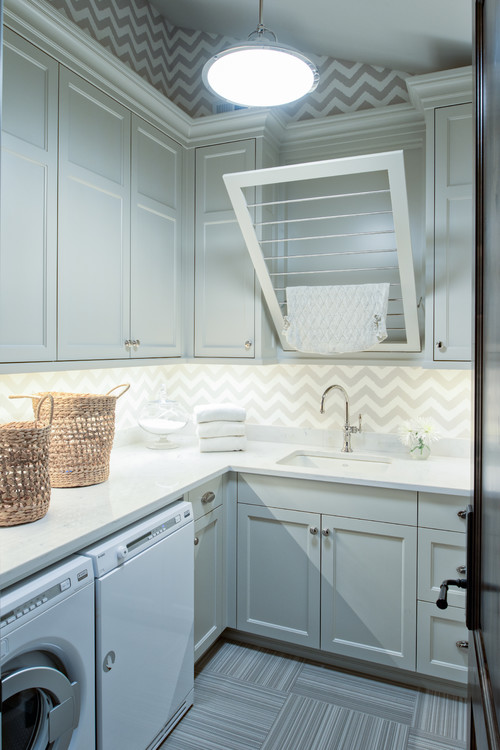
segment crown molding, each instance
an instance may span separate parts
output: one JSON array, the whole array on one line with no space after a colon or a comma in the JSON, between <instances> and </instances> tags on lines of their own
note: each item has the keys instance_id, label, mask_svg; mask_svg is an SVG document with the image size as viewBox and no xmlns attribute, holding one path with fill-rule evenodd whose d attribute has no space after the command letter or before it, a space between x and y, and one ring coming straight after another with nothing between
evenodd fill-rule
<instances>
[{"instance_id":1,"label":"crown molding","mask_svg":"<svg viewBox=\"0 0 500 750\"><path fill-rule=\"evenodd\" d=\"M472 101L473 93L473 81L472 66L465 67L417 76L409 77L406 81L411 103L422 112L442 106L448 106Z\"/></svg>"}]
</instances>

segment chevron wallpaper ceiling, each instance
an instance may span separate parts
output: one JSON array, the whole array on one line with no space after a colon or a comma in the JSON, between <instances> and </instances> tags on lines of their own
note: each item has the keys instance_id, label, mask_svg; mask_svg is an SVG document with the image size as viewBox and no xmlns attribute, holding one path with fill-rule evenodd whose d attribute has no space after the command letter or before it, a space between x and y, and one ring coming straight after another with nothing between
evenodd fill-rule
<instances>
[{"instance_id":1,"label":"chevron wallpaper ceiling","mask_svg":"<svg viewBox=\"0 0 500 750\"><path fill-rule=\"evenodd\" d=\"M54 7L192 117L199 117L214 114L220 101L206 90L201 79L201 71L207 59L236 40L215 34L178 28L169 23L145 0L47 0L48 4ZM303 100L280 108L293 120L304 120L405 102L409 100L405 82L407 73L366 64L347 62L308 52L320 71L320 83L317 90Z\"/></svg>"},{"instance_id":2,"label":"chevron wallpaper ceiling","mask_svg":"<svg viewBox=\"0 0 500 750\"><path fill-rule=\"evenodd\" d=\"M267 366L241 365L171 364L173 365L10 375L0 375L0 423L31 418L31 408L29 399L10 401L7 396L48 390L78 392L104 393L120 383L131 383L131 388L117 403L117 429L123 429L137 425L137 413L144 401L155 398L161 384L165 383L170 397L179 401L190 413L197 404L228 401L239 403L247 409L248 423L294 428L332 428L343 423L344 409L342 398L329 397L326 417L319 414L320 395L329 384L338 383L345 387L349 395L352 414L362 413L366 432L395 433L402 422L414 416L433 416L443 437L471 439L471 371L441 370L427 370L411 367L284 364Z\"/></svg>"}]
</instances>

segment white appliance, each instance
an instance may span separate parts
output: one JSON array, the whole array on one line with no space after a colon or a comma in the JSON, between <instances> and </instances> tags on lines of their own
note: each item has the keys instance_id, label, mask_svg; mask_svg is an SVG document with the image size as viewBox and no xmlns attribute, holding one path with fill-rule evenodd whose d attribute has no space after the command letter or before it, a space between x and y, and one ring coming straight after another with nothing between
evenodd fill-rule
<instances>
[{"instance_id":1,"label":"white appliance","mask_svg":"<svg viewBox=\"0 0 500 750\"><path fill-rule=\"evenodd\" d=\"M161 512L149 516L144 520L117 533L82 553L90 556L94 564L96 604L96 713L98 750L154 750L193 703L194 667L194 556L193 552L194 530L192 509L190 503L177 501Z\"/></svg>"},{"instance_id":2,"label":"white appliance","mask_svg":"<svg viewBox=\"0 0 500 750\"><path fill-rule=\"evenodd\" d=\"M2 747L6 750L91 750L95 747L94 653L94 579L91 561L84 557L74 556L0 593L0 661L2 696Z\"/></svg>"}]
</instances>

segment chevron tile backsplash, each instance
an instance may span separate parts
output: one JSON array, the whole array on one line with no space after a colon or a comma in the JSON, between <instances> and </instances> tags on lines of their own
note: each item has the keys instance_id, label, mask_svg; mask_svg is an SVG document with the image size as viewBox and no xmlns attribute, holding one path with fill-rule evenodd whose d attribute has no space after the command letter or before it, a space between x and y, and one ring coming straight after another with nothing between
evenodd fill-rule
<instances>
[{"instance_id":1,"label":"chevron tile backsplash","mask_svg":"<svg viewBox=\"0 0 500 750\"><path fill-rule=\"evenodd\" d=\"M44 373L32 373L0 375L0 423L31 418L30 400L8 400L9 394L28 394L44 390L102 393L121 383L131 383L131 389L117 402L117 429L123 429L137 425L136 416L143 402L155 397L161 384L165 382L170 397L178 401L190 412L196 404L227 401L237 402L246 407L249 423L294 428L331 428L342 424L344 409L342 400L329 393L326 415L319 415L319 403L322 392L330 384L339 383L348 390L353 415L362 412L364 428L368 432L395 433L402 421L415 416L432 416L436 422L442 437L471 439L471 372L462 370L426 370L414 367L283 364L264 366L251 365L183 364Z\"/></svg>"},{"instance_id":2,"label":"chevron tile backsplash","mask_svg":"<svg viewBox=\"0 0 500 750\"><path fill-rule=\"evenodd\" d=\"M145 0L47 0L48 4L55 8L83 30L192 117L199 117L213 114L221 100L211 95L202 84L201 71L206 61L214 54L238 40L220 35L175 27L160 15L158 11ZM320 71L320 82L318 88L303 100L281 108L293 120L304 120L405 102L409 100L405 82L407 73L361 63L341 61L325 56L319 56L308 51Z\"/></svg>"}]
</instances>

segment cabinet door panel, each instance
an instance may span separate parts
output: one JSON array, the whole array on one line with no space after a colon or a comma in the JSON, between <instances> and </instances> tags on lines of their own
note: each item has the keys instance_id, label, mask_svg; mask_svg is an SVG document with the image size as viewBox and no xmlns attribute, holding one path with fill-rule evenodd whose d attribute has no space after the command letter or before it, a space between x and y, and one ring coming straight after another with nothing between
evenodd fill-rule
<instances>
[{"instance_id":1,"label":"cabinet door panel","mask_svg":"<svg viewBox=\"0 0 500 750\"><path fill-rule=\"evenodd\" d=\"M127 355L123 343L129 338L130 272L130 113L110 98L68 71L61 71L60 145L59 244L59 323L58 359L89 359L122 358Z\"/></svg>"},{"instance_id":2,"label":"cabinet door panel","mask_svg":"<svg viewBox=\"0 0 500 750\"><path fill-rule=\"evenodd\" d=\"M194 630L195 660L199 659L204 652L209 648L221 633L224 627L223 618L223 587L224 583L223 566L223 510L220 506L199 519L195 523L195 577L194 589L195 609Z\"/></svg>"},{"instance_id":3,"label":"cabinet door panel","mask_svg":"<svg viewBox=\"0 0 500 750\"><path fill-rule=\"evenodd\" d=\"M196 209L195 232L195 356L254 357L254 273L252 264L222 179L222 174L255 169L255 144L253 140L200 148L196 152ZM251 342L249 348L244 347L247 341Z\"/></svg>"},{"instance_id":4,"label":"cabinet door panel","mask_svg":"<svg viewBox=\"0 0 500 750\"><path fill-rule=\"evenodd\" d=\"M472 323L473 215L472 189L473 169L473 150L472 105L466 104L435 109L435 212L434 303L435 307L434 322L435 345L434 350L436 360L471 360ZM439 348L437 342L443 342Z\"/></svg>"},{"instance_id":5,"label":"cabinet door panel","mask_svg":"<svg viewBox=\"0 0 500 750\"><path fill-rule=\"evenodd\" d=\"M1 185L0 290L0 361L39 361L55 359L57 218L57 90L58 64L24 40L5 29L4 57Z\"/></svg>"},{"instance_id":6,"label":"cabinet door panel","mask_svg":"<svg viewBox=\"0 0 500 750\"><path fill-rule=\"evenodd\" d=\"M416 575L416 529L404 526L323 516L323 528L329 528L330 535L322 540L322 649L336 653L407 669L415 668Z\"/></svg>"},{"instance_id":7,"label":"cabinet door panel","mask_svg":"<svg viewBox=\"0 0 500 750\"><path fill-rule=\"evenodd\" d=\"M237 627L241 630L315 648L319 647L320 542L319 533L311 534L311 528L319 529L319 516L311 513L280 510L241 505L238 508L238 575L237 598Z\"/></svg>"},{"instance_id":8,"label":"cabinet door panel","mask_svg":"<svg viewBox=\"0 0 500 750\"><path fill-rule=\"evenodd\" d=\"M179 281L181 272L180 218L181 167L181 147L161 132L134 116L132 120L132 187L131 214L131 338L140 340L140 347L131 355L139 357L172 356L181 354Z\"/></svg>"},{"instance_id":9,"label":"cabinet door panel","mask_svg":"<svg viewBox=\"0 0 500 750\"><path fill-rule=\"evenodd\" d=\"M462 646L467 643L468 636L463 609L452 607L445 610L440 610L433 604L425 602L418 602L418 627L417 670L421 673L466 684L467 680L468 650Z\"/></svg>"}]
</instances>

